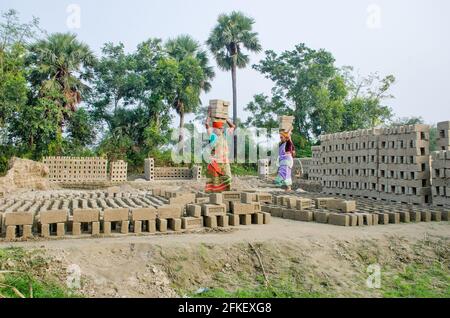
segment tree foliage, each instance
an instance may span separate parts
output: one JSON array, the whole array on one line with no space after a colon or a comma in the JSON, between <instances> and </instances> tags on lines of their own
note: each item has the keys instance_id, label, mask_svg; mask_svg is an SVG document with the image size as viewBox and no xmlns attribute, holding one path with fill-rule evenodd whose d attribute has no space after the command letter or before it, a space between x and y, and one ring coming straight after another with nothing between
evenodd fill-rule
<instances>
[{"instance_id":1,"label":"tree foliage","mask_svg":"<svg viewBox=\"0 0 450 318\"><path fill-rule=\"evenodd\" d=\"M390 107L382 105L383 100L390 97L387 93L395 78L391 75L381 79L375 74L361 80L355 80L350 67L340 69L335 66L335 60L331 53L324 50L316 50L309 48L304 44L299 44L291 51L285 51L279 54L271 50L265 52L266 57L253 67L275 83L270 97L255 94L254 100L245 109L254 113L247 123L259 126L275 126L276 115L287 114L295 116L295 125L294 130L308 140L314 140L321 134L376 126L388 120L392 115Z\"/></svg>"}]
</instances>

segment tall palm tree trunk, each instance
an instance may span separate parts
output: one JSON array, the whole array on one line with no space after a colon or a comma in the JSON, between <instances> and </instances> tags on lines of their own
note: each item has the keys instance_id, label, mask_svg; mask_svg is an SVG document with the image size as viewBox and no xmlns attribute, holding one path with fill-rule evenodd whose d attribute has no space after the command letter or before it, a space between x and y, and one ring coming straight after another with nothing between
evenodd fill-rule
<instances>
[{"instance_id":1,"label":"tall palm tree trunk","mask_svg":"<svg viewBox=\"0 0 450 318\"><path fill-rule=\"evenodd\" d=\"M237 122L237 94L236 73L236 61L237 55L234 55L232 59L232 66L231 70L232 76L232 83L233 103L233 122L236 126ZM237 160L237 136L235 133L234 138L234 152L233 157L235 163Z\"/></svg>"},{"instance_id":2,"label":"tall palm tree trunk","mask_svg":"<svg viewBox=\"0 0 450 318\"><path fill-rule=\"evenodd\" d=\"M179 129L180 129L179 134L179 142L181 143L183 140L183 134L184 118L184 111L181 111L179 115L180 116Z\"/></svg>"}]
</instances>

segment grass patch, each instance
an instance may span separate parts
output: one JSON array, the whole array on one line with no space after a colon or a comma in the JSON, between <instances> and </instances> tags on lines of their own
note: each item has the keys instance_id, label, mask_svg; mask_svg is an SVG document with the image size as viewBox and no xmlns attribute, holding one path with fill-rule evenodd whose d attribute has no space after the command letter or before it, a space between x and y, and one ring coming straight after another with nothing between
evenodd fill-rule
<instances>
[{"instance_id":1,"label":"grass patch","mask_svg":"<svg viewBox=\"0 0 450 318\"><path fill-rule=\"evenodd\" d=\"M21 248L5 248L0 250L0 296L8 298L56 298L79 297L81 295L74 293L65 286L50 267L51 260L43 256L38 250L32 251L27 251Z\"/></svg>"},{"instance_id":2,"label":"grass patch","mask_svg":"<svg viewBox=\"0 0 450 318\"><path fill-rule=\"evenodd\" d=\"M400 298L446 298L450 297L450 276L449 269L443 263L435 262L430 266L426 266L422 264L413 264L409 265L401 272L394 275L388 280L382 278L382 284L387 285L383 290L383 297Z\"/></svg>"},{"instance_id":3,"label":"grass patch","mask_svg":"<svg viewBox=\"0 0 450 318\"><path fill-rule=\"evenodd\" d=\"M259 285L254 288L240 288L232 291L219 288L208 289L204 291L190 293L189 297L198 298L313 298L328 297L330 296L319 292L304 291L300 286L296 286L291 283L281 283L283 284L271 285L269 286Z\"/></svg>"}]
</instances>

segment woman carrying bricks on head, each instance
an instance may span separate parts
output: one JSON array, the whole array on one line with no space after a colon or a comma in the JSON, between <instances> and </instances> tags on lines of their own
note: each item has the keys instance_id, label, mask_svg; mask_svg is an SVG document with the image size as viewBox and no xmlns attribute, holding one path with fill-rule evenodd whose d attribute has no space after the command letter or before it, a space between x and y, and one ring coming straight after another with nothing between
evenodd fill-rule
<instances>
[{"instance_id":1,"label":"woman carrying bricks on head","mask_svg":"<svg viewBox=\"0 0 450 318\"><path fill-rule=\"evenodd\" d=\"M231 172L229 160L229 154L227 136L232 136L235 128L235 126L229 119L225 120L229 127L228 129L224 129L224 121L214 121L211 128L211 117L209 113L205 124L209 137L209 146L211 150L210 159L206 172L207 180L205 188L205 192L216 192L229 191L231 188Z\"/></svg>"},{"instance_id":2,"label":"woman carrying bricks on head","mask_svg":"<svg viewBox=\"0 0 450 318\"><path fill-rule=\"evenodd\" d=\"M291 130L287 131L280 131L279 156L278 164L279 166L277 175L275 179L275 184L278 186L285 187L286 192L292 191L291 190L292 181L291 177L293 164L293 159L295 155L295 148L292 142L291 137Z\"/></svg>"}]
</instances>

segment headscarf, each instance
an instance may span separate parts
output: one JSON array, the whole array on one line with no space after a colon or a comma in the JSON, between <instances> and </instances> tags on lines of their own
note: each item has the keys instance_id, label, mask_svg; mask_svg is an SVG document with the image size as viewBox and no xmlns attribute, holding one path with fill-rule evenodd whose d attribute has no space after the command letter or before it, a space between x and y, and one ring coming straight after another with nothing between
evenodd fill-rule
<instances>
[{"instance_id":1,"label":"headscarf","mask_svg":"<svg viewBox=\"0 0 450 318\"><path fill-rule=\"evenodd\" d=\"M222 122L215 121L214 123L213 121L213 128L219 129L223 128L224 123Z\"/></svg>"},{"instance_id":2,"label":"headscarf","mask_svg":"<svg viewBox=\"0 0 450 318\"><path fill-rule=\"evenodd\" d=\"M280 136L285 137L283 138L289 139L289 133L284 131L280 131Z\"/></svg>"}]
</instances>

